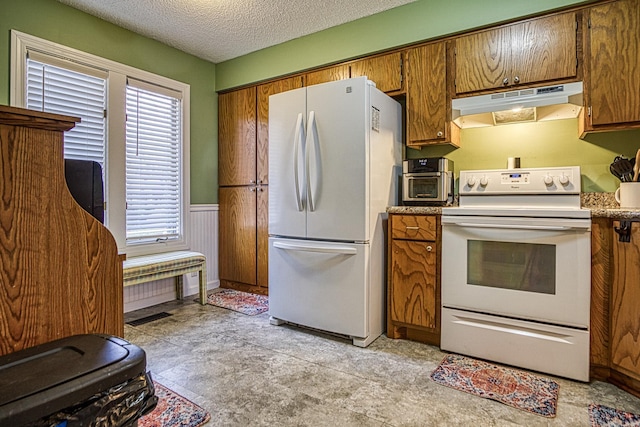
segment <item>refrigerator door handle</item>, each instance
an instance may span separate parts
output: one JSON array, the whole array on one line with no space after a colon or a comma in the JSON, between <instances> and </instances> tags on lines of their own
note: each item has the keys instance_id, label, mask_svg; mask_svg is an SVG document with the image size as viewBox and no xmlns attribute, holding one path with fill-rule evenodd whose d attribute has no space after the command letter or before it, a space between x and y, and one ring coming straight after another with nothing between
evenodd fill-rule
<instances>
[{"instance_id":1,"label":"refrigerator door handle","mask_svg":"<svg viewBox=\"0 0 640 427\"><path fill-rule=\"evenodd\" d=\"M312 149L317 153L317 145L318 139L315 115L315 111L310 111L307 126L307 135L305 159L306 182L307 188L307 198L309 211L311 212L315 211L315 205L313 197L310 173L310 153ZM311 138L311 142L309 145L309 138Z\"/></svg>"},{"instance_id":2,"label":"refrigerator door handle","mask_svg":"<svg viewBox=\"0 0 640 427\"><path fill-rule=\"evenodd\" d=\"M357 253L356 248L345 246L330 246L316 245L312 246L308 245L302 245L293 243L279 242L274 242L272 247L285 250L313 252L331 254L354 255Z\"/></svg>"},{"instance_id":3,"label":"refrigerator door handle","mask_svg":"<svg viewBox=\"0 0 640 427\"><path fill-rule=\"evenodd\" d=\"M299 182L299 152L301 151L304 153L303 145L305 137L304 130L303 117L303 113L298 113L295 131L294 142L294 177L296 198L297 208L301 213L304 209L304 205Z\"/></svg>"}]
</instances>

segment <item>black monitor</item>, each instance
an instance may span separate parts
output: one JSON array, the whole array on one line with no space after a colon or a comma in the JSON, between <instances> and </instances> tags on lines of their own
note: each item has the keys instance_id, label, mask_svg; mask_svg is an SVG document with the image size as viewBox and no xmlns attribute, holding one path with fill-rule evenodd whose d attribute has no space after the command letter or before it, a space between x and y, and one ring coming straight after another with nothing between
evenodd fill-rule
<instances>
[{"instance_id":1,"label":"black monitor","mask_svg":"<svg viewBox=\"0 0 640 427\"><path fill-rule=\"evenodd\" d=\"M78 204L86 211L102 223L104 223L104 205L103 186L102 169L99 163L94 161L65 159L65 174L66 182L70 192Z\"/></svg>"}]
</instances>

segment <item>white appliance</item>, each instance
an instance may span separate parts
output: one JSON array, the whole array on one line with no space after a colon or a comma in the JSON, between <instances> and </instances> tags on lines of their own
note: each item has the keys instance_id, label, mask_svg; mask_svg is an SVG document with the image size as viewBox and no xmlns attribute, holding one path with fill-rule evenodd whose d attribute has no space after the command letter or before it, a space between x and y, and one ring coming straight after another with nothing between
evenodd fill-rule
<instances>
[{"instance_id":1,"label":"white appliance","mask_svg":"<svg viewBox=\"0 0 640 427\"><path fill-rule=\"evenodd\" d=\"M460 172L459 207L442 209L442 310L441 349L584 381L589 379L590 273L591 248L590 243L590 211L580 208L580 167L555 168L470 171Z\"/></svg>"},{"instance_id":2,"label":"white appliance","mask_svg":"<svg viewBox=\"0 0 640 427\"><path fill-rule=\"evenodd\" d=\"M386 207L398 203L397 191L401 158L401 110L399 104L379 90L365 76L301 88L271 96L269 102L269 308L272 325L288 322L350 337L355 345L366 347L384 331L385 286L384 229Z\"/></svg>"}]
</instances>

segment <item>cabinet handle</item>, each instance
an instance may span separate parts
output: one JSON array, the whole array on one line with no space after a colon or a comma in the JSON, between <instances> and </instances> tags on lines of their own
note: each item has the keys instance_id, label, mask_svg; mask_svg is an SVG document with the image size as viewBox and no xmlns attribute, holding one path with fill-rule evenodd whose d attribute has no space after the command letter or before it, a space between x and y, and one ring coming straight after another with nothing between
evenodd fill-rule
<instances>
[{"instance_id":1,"label":"cabinet handle","mask_svg":"<svg viewBox=\"0 0 640 427\"><path fill-rule=\"evenodd\" d=\"M426 250L429 252L433 251L431 250L433 249L431 245L427 245L429 246L426 246Z\"/></svg>"},{"instance_id":2,"label":"cabinet handle","mask_svg":"<svg viewBox=\"0 0 640 427\"><path fill-rule=\"evenodd\" d=\"M406 230L419 230L420 228L416 226L406 226Z\"/></svg>"},{"instance_id":3,"label":"cabinet handle","mask_svg":"<svg viewBox=\"0 0 640 427\"><path fill-rule=\"evenodd\" d=\"M250 183L251 184L255 184L255 180L250 180L249 184Z\"/></svg>"},{"instance_id":4,"label":"cabinet handle","mask_svg":"<svg viewBox=\"0 0 640 427\"><path fill-rule=\"evenodd\" d=\"M439 138L443 137L443 133L442 131L438 131L437 133L437 137Z\"/></svg>"},{"instance_id":5,"label":"cabinet handle","mask_svg":"<svg viewBox=\"0 0 640 427\"><path fill-rule=\"evenodd\" d=\"M503 80L503 82L502 82L504 86L508 85L509 84L509 80L506 76Z\"/></svg>"},{"instance_id":6,"label":"cabinet handle","mask_svg":"<svg viewBox=\"0 0 640 427\"><path fill-rule=\"evenodd\" d=\"M515 76L514 79L514 83L516 83L516 84L520 82L519 76Z\"/></svg>"},{"instance_id":7,"label":"cabinet handle","mask_svg":"<svg viewBox=\"0 0 640 427\"><path fill-rule=\"evenodd\" d=\"M250 192L255 192L256 190L256 188L255 187L251 187L250 190Z\"/></svg>"}]
</instances>

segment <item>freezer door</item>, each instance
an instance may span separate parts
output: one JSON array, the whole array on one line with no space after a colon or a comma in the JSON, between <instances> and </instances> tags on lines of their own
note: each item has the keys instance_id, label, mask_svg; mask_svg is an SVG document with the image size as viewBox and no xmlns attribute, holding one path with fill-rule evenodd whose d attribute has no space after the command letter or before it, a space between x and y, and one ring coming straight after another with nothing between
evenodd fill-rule
<instances>
[{"instance_id":1,"label":"freezer door","mask_svg":"<svg viewBox=\"0 0 640 427\"><path fill-rule=\"evenodd\" d=\"M269 234L296 237L306 237L306 211L304 159L305 151L306 109L306 88L301 88L270 96L269 103Z\"/></svg>"},{"instance_id":2,"label":"freezer door","mask_svg":"<svg viewBox=\"0 0 640 427\"><path fill-rule=\"evenodd\" d=\"M367 262L369 255L369 246L365 244L354 244L270 238L269 243L269 313L274 318L326 331L363 338L368 336L368 311L367 306L369 287L369 279L367 271Z\"/></svg>"},{"instance_id":3,"label":"freezer door","mask_svg":"<svg viewBox=\"0 0 640 427\"><path fill-rule=\"evenodd\" d=\"M309 86L307 90L307 127L306 160L308 165L307 174L307 237L330 240L355 241L367 241L369 232L368 201L368 189L369 140L368 136L369 116L369 86L365 77Z\"/></svg>"}]
</instances>

